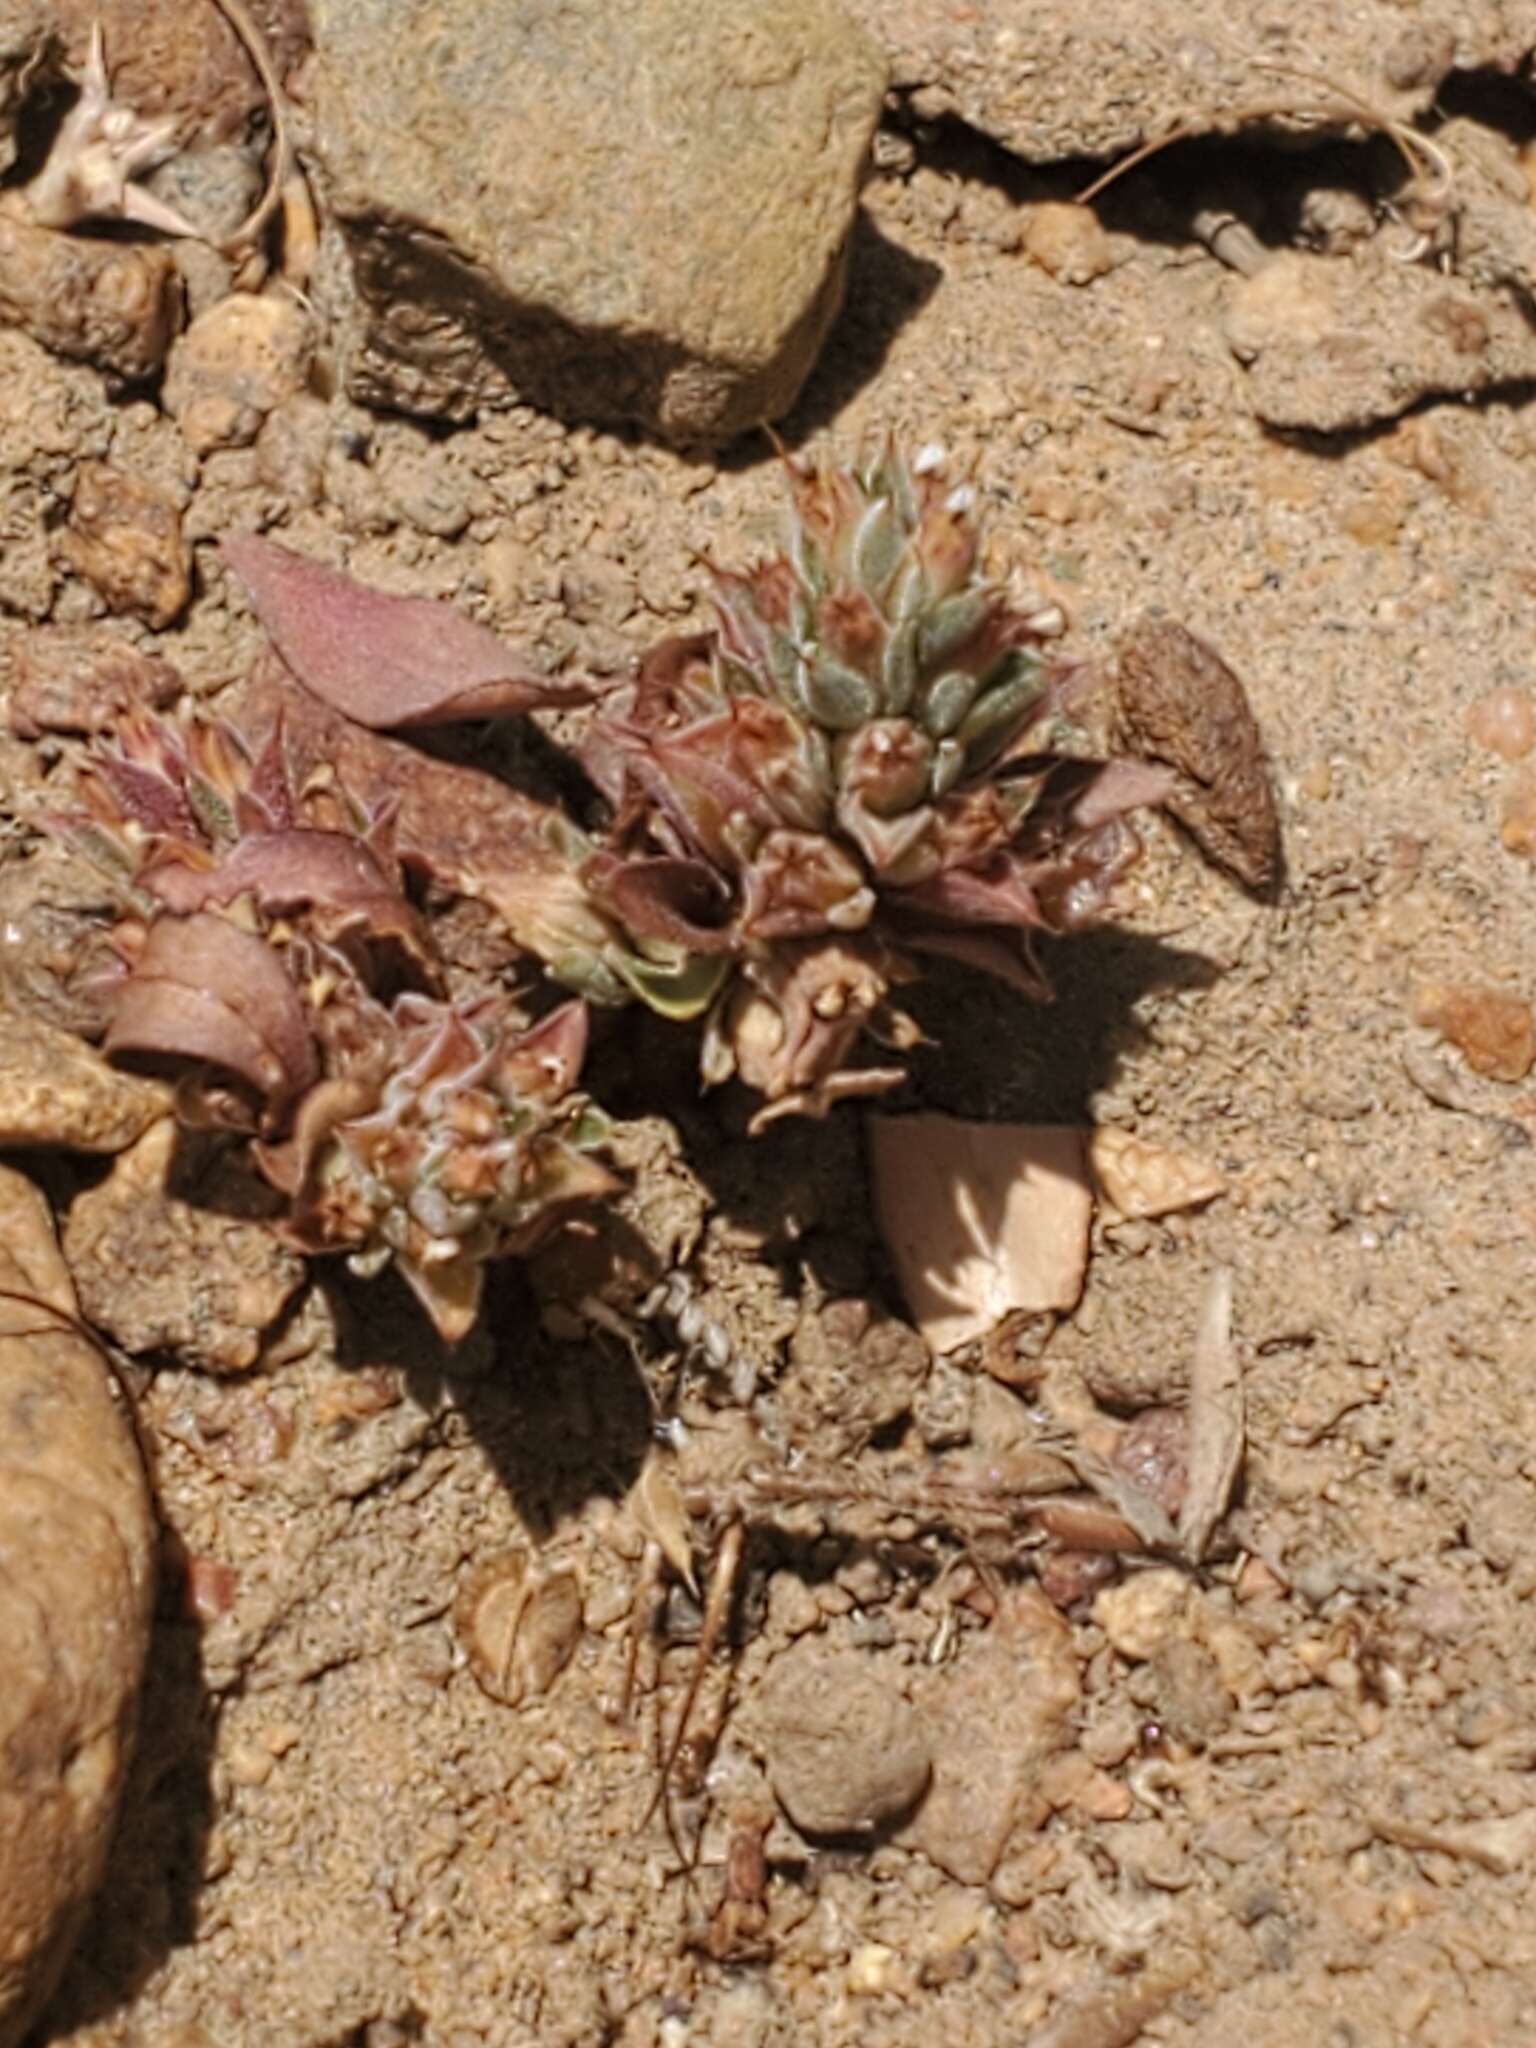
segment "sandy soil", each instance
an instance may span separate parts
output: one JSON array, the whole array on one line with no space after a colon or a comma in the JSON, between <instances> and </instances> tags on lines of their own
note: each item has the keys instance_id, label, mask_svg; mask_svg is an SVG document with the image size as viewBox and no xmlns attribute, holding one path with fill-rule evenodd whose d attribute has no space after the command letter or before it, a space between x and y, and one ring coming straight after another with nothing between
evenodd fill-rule
<instances>
[{"instance_id":1,"label":"sandy soil","mask_svg":"<svg viewBox=\"0 0 1536 2048\"><path fill-rule=\"evenodd\" d=\"M485 1338L446 1359L390 1286L313 1297L264 1368L232 1381L139 1369L132 1383L171 1545L135 1776L108 1880L45 2037L62 2048L386 2047L985 2043L1511 2048L1536 2034L1536 1592L1531 1149L1536 1093L1473 1074L1413 1019L1424 986L1464 982L1530 998L1536 927L1529 862L1500 845L1509 764L1467 735L1468 709L1494 685L1529 690L1536 563L1529 391L1502 388L1351 438L1280 437L1257 424L1222 326L1235 275L1176 228L1177 161L1151 165L1104 200L1109 268L1076 286L1024 253L1020 209L1073 183L1029 175L962 129L893 124L865 203L846 314L787 432L794 446L940 440L975 474L999 542L1050 579L1090 656L1150 606L1184 619L1241 673L1264 729L1283 806L1288 875L1276 902L1255 902L1161 825L1115 929L1055 950L1051 1008L976 983L930 990L905 1109L1118 1125L1209 1159L1229 1191L1200 1215L1098 1225L1084 1302L1003 1385L967 1356L928 1370L817 1338L825 1304L853 1296L900 1313L871 1223L858 1114L743 1139L744 1102L694 1093L687 1049L633 1017L606 1027L591 1079L633 1133L634 1212L680 1260L734 1360L676 1360L675 1318L640 1327L634 1351L559 1300L560 1271L501 1276ZM187 501L203 584L184 627L158 643L201 693L239 676L259 643L204 542L258 521L390 588L457 599L544 657L617 664L691 615L701 547L729 560L773 531L780 486L764 447L716 464L517 412L443 438L335 402L326 416L323 499L292 502L248 450L208 457ZM1181 1397L1203 1288L1229 1268L1250 1419L1241 1501L1197 1575L1129 1572L1119 1608L1040 1601L1028 1552L910 1512L911 1483L938 1453L1002 1457L1049 1433L1039 1385L1075 1376L1116 1415ZM791 1649L805 1682L858 1665L840 1773L868 1772L892 1703L913 1706L939 1780L975 1795L993 1734L1014 1764L1059 1728L988 1881L961 1881L964 1855L916 1822L862 1840L808 1841L779 1810L766 1775L790 1738L770 1680ZM661 1811L658 1761L694 1667L700 1605L672 1574L650 1602L636 1477L682 1471L706 1569L750 1461L855 1460L863 1501L753 1510L732 1625ZM168 420L4 334L5 434L53 475L96 453L184 487L192 471ZM526 1550L552 1643L511 1706L482 1688L466 1648L464 1584L490 1560ZM19 510L0 578L14 633L46 603L42 531ZM1344 165L1294 152L1258 169L1299 191L1373 169L1359 150ZM1251 190L1253 154L1215 151L1206 175ZM83 587L66 580L52 615L80 616ZM212 1612L188 1613L186 1558ZM685 1423L655 1442L653 1405ZM1137 1616L1164 1615L1134 1656Z\"/></svg>"}]
</instances>

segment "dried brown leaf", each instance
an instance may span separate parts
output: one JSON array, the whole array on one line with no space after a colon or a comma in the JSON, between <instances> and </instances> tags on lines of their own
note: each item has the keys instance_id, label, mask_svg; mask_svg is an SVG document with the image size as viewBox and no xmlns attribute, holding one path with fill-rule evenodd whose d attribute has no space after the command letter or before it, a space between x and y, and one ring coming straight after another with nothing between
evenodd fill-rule
<instances>
[{"instance_id":1,"label":"dried brown leaf","mask_svg":"<svg viewBox=\"0 0 1536 2048\"><path fill-rule=\"evenodd\" d=\"M490 1698L514 1707L547 1691L569 1662L582 1632L582 1605L579 1579L570 1567L542 1570L527 1551L519 1548L488 1558L472 1568L461 1585L453 1609L454 1624L475 1680Z\"/></svg>"},{"instance_id":2,"label":"dried brown leaf","mask_svg":"<svg viewBox=\"0 0 1536 2048\"><path fill-rule=\"evenodd\" d=\"M629 1496L629 1508L643 1534L660 1549L665 1559L697 1600L700 1596L692 1559L691 1524L684 1498L673 1470L654 1453L647 1461Z\"/></svg>"},{"instance_id":3,"label":"dried brown leaf","mask_svg":"<svg viewBox=\"0 0 1536 2048\"><path fill-rule=\"evenodd\" d=\"M1075 1126L972 1123L940 1116L870 1117L867 1126L871 1175L877 1216L909 1308L933 1350L946 1353L987 1334L1007 1316L1069 1310L1079 1298L1087 1261L1092 1198L1084 1158L1083 1133Z\"/></svg>"},{"instance_id":4,"label":"dried brown leaf","mask_svg":"<svg viewBox=\"0 0 1536 2048\"><path fill-rule=\"evenodd\" d=\"M1240 679L1212 648L1174 620L1147 614L1135 622L1119 643L1119 711L1126 738L1138 753L1178 770L1181 780L1166 804L1211 860L1257 892L1267 892L1279 881L1282 861L1279 815L1260 731Z\"/></svg>"}]
</instances>

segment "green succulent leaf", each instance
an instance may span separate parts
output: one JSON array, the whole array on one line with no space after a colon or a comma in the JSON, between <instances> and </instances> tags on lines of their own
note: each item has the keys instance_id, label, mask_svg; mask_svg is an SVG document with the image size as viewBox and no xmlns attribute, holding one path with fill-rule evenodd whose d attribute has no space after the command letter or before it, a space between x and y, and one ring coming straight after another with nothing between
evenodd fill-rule
<instances>
[{"instance_id":1,"label":"green succulent leaf","mask_svg":"<svg viewBox=\"0 0 1536 2048\"><path fill-rule=\"evenodd\" d=\"M940 676L929 688L921 716L923 727L934 739L940 739L956 731L970 710L980 685L977 678L963 671L953 670Z\"/></svg>"},{"instance_id":2,"label":"green succulent leaf","mask_svg":"<svg viewBox=\"0 0 1536 2048\"><path fill-rule=\"evenodd\" d=\"M975 772L995 758L1027 721L1032 707L1038 702L1042 686L1038 663L1031 661L1027 670L1002 683L993 685L977 700L956 728L956 736L965 750L968 772Z\"/></svg>"},{"instance_id":3,"label":"green succulent leaf","mask_svg":"<svg viewBox=\"0 0 1536 2048\"><path fill-rule=\"evenodd\" d=\"M889 498L880 498L870 505L855 528L850 553L850 569L857 584L878 600L896 570L906 542Z\"/></svg>"},{"instance_id":4,"label":"green succulent leaf","mask_svg":"<svg viewBox=\"0 0 1536 2048\"><path fill-rule=\"evenodd\" d=\"M688 1021L702 1014L715 998L730 968L730 959L725 955L683 956L674 964L655 963L638 954L626 956L616 963L628 987L649 1009L674 1021Z\"/></svg>"},{"instance_id":5,"label":"green succulent leaf","mask_svg":"<svg viewBox=\"0 0 1536 2048\"><path fill-rule=\"evenodd\" d=\"M923 621L918 635L918 656L923 667L930 670L941 668L974 637L995 608L996 598L987 590L962 590L934 605Z\"/></svg>"},{"instance_id":6,"label":"green succulent leaf","mask_svg":"<svg viewBox=\"0 0 1536 2048\"><path fill-rule=\"evenodd\" d=\"M803 700L810 715L819 725L838 732L853 731L878 714L881 707L876 687L864 676L840 663L824 652L815 654L806 664L801 683Z\"/></svg>"}]
</instances>

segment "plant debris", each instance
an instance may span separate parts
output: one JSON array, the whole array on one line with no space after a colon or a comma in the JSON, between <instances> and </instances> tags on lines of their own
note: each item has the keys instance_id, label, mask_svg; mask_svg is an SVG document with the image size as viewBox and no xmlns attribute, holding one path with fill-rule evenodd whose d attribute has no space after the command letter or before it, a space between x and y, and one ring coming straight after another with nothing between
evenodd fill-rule
<instances>
[{"instance_id":1,"label":"plant debris","mask_svg":"<svg viewBox=\"0 0 1536 2048\"><path fill-rule=\"evenodd\" d=\"M1079 1298L1087 1262L1092 1199L1084 1161L1083 1134L1077 1127L974 1123L948 1118L871 1116L866 1127L876 1212L910 1313L933 1350L944 1354L992 1333L1007 1318L1070 1310Z\"/></svg>"}]
</instances>

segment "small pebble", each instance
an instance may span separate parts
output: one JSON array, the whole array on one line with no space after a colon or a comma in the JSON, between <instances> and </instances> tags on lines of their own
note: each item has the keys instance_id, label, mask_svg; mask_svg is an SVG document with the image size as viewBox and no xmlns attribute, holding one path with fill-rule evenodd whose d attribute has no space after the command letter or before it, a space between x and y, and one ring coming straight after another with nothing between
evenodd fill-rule
<instances>
[{"instance_id":1,"label":"small pebble","mask_svg":"<svg viewBox=\"0 0 1536 2048\"><path fill-rule=\"evenodd\" d=\"M1099 1768L1111 1768L1125 1761L1136 1749L1139 1737L1139 1717L1128 1708L1122 1707L1111 1710L1103 1719L1092 1724L1082 1734L1079 1745L1083 1755Z\"/></svg>"},{"instance_id":2,"label":"small pebble","mask_svg":"<svg viewBox=\"0 0 1536 2048\"><path fill-rule=\"evenodd\" d=\"M1232 1700L1223 1682L1218 1662L1209 1649L1183 1635L1158 1645L1149 1661L1155 1715L1168 1737L1189 1749L1203 1749L1228 1727L1232 1712Z\"/></svg>"},{"instance_id":3,"label":"small pebble","mask_svg":"<svg viewBox=\"0 0 1536 2048\"><path fill-rule=\"evenodd\" d=\"M183 535L179 508L168 494L143 478L97 461L80 465L68 523L60 538L60 549L72 569L91 585L110 612L135 614L156 630L169 625L185 606L191 593L191 553Z\"/></svg>"},{"instance_id":4,"label":"small pebble","mask_svg":"<svg viewBox=\"0 0 1536 2048\"><path fill-rule=\"evenodd\" d=\"M1059 281L1072 285L1085 286L1114 268L1112 243L1091 208L1063 202L1042 202L1028 207L1022 238L1023 251L1037 265Z\"/></svg>"},{"instance_id":5,"label":"small pebble","mask_svg":"<svg viewBox=\"0 0 1536 2048\"><path fill-rule=\"evenodd\" d=\"M1195 1594L1182 1573L1164 1566L1133 1574L1120 1585L1104 1589L1093 1602L1092 1616L1114 1649L1130 1661L1149 1659L1163 1643L1190 1633Z\"/></svg>"},{"instance_id":6,"label":"small pebble","mask_svg":"<svg viewBox=\"0 0 1536 2048\"><path fill-rule=\"evenodd\" d=\"M867 1943L855 1950L849 1961L846 1980L848 1991L855 1996L877 1996L896 1988L895 1951L882 1943Z\"/></svg>"},{"instance_id":7,"label":"small pebble","mask_svg":"<svg viewBox=\"0 0 1536 2048\"><path fill-rule=\"evenodd\" d=\"M1506 1082L1522 1081L1536 1061L1536 1024L1529 1003L1504 991L1467 984L1435 985L1420 988L1413 1001L1414 1021L1434 1029L1459 1050L1475 1073Z\"/></svg>"},{"instance_id":8,"label":"small pebble","mask_svg":"<svg viewBox=\"0 0 1536 2048\"><path fill-rule=\"evenodd\" d=\"M1466 729L1469 737L1475 744L1488 748L1509 760L1524 758L1536 743L1536 716L1528 693L1509 686L1500 686L1490 690L1476 700L1467 712Z\"/></svg>"},{"instance_id":9,"label":"small pebble","mask_svg":"<svg viewBox=\"0 0 1536 2048\"><path fill-rule=\"evenodd\" d=\"M311 323L297 299L235 292L202 312L171 349L163 390L165 409L176 419L188 444L199 453L248 445L255 439L266 416L302 390L312 345Z\"/></svg>"},{"instance_id":10,"label":"small pebble","mask_svg":"<svg viewBox=\"0 0 1536 2048\"><path fill-rule=\"evenodd\" d=\"M1208 1203L1226 1190L1225 1179L1200 1159L1107 1126L1094 1132L1088 1143L1089 1164L1100 1195L1124 1216L1135 1218L1154 1218Z\"/></svg>"},{"instance_id":11,"label":"small pebble","mask_svg":"<svg viewBox=\"0 0 1536 2048\"><path fill-rule=\"evenodd\" d=\"M226 1766L230 1778L237 1784L248 1787L255 1787L265 1783L274 1768L274 1758L268 1751L242 1743L233 1746L227 1755Z\"/></svg>"}]
</instances>

